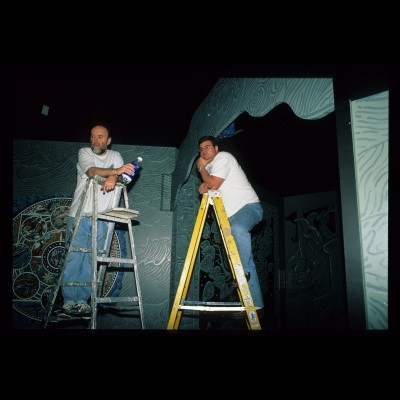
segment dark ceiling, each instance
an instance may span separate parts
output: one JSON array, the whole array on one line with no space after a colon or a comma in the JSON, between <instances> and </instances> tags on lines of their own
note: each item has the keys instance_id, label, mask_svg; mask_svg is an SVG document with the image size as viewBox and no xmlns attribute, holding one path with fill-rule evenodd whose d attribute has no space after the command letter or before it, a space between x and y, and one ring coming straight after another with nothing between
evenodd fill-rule
<instances>
[{"instance_id":1,"label":"dark ceiling","mask_svg":"<svg viewBox=\"0 0 400 400\"><path fill-rule=\"evenodd\" d=\"M15 77L13 89L13 119L14 137L47 140L88 142L90 127L99 123L107 125L110 129L114 143L127 144L168 146L179 147L188 132L192 115L207 95L219 78L214 75L208 75L188 68L185 72L172 67L142 66L92 66L88 65L76 66L35 66L30 69L26 67ZM41 114L43 105L49 106L48 115Z\"/></svg>"},{"instance_id":2,"label":"dark ceiling","mask_svg":"<svg viewBox=\"0 0 400 400\"><path fill-rule=\"evenodd\" d=\"M336 132L335 114L331 113L325 117L317 120L305 120L297 117L287 104L282 104L276 107L263 117L258 118L252 117L245 113L239 116L235 122L236 130L244 129L242 132L221 143L221 150L227 150L235 155L250 180L271 191L282 196L287 196L334 190L339 191L339 171Z\"/></svg>"},{"instance_id":3,"label":"dark ceiling","mask_svg":"<svg viewBox=\"0 0 400 400\"><path fill-rule=\"evenodd\" d=\"M179 147L187 134L193 114L220 77L279 76L330 77L337 75L343 76L368 73L358 65L306 64L182 64L90 65L31 64L14 66L12 88L12 117L14 138L64 141L88 142L90 129L95 124L101 123L110 127L114 143ZM335 119L334 113L317 121L305 121L296 117L289 107L283 104L261 118L252 118L245 113L236 120L236 128L245 131L221 143L221 149L229 150L237 157L251 180L282 196L338 189L339 185ZM49 107L48 116L42 113L43 104ZM377 66L378 74L385 67Z\"/></svg>"}]
</instances>

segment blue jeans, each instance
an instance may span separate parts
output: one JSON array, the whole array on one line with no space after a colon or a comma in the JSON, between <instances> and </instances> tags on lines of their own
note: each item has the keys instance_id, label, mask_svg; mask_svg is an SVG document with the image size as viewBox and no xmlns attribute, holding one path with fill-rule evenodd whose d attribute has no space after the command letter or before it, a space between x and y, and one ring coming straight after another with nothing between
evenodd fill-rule
<instances>
[{"instance_id":1,"label":"blue jeans","mask_svg":"<svg viewBox=\"0 0 400 400\"><path fill-rule=\"evenodd\" d=\"M65 269L63 282L92 282L92 257L91 253L79 252L70 252L68 257L65 261ZM69 246L84 248L92 248L92 218L82 217L79 226L74 242ZM62 287L62 294L64 299L64 303L68 302L81 303L86 303L91 295L91 286L77 286L73 287ZM98 221L97 232L97 243L98 249L102 249L105 242L107 230L107 223L104 221ZM68 217L66 231L66 244L71 234L74 221L74 217Z\"/></svg>"},{"instance_id":2,"label":"blue jeans","mask_svg":"<svg viewBox=\"0 0 400 400\"><path fill-rule=\"evenodd\" d=\"M252 244L250 231L263 219L263 210L260 203L252 203L246 205L233 215L229 219L233 236L235 240L243 267L245 273L250 272L250 278L248 282L253 301L255 307L262 307L264 306L262 293L252 253Z\"/></svg>"}]
</instances>

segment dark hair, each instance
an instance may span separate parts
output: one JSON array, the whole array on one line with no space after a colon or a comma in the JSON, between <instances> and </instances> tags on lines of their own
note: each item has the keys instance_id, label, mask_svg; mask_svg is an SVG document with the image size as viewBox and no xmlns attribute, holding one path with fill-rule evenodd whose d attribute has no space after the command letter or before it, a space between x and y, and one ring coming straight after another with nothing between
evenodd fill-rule
<instances>
[{"instance_id":1,"label":"dark hair","mask_svg":"<svg viewBox=\"0 0 400 400\"><path fill-rule=\"evenodd\" d=\"M205 141L211 141L213 146L217 146L218 144L218 143L217 139L213 136L208 135L201 137L198 141L198 146Z\"/></svg>"}]
</instances>

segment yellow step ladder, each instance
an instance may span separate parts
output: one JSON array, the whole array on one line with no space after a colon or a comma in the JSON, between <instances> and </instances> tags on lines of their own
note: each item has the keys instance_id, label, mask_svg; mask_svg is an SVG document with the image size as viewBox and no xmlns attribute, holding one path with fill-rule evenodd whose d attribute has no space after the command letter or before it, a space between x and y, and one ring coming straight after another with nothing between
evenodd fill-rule
<instances>
[{"instance_id":1,"label":"yellow step ladder","mask_svg":"<svg viewBox=\"0 0 400 400\"><path fill-rule=\"evenodd\" d=\"M230 224L223 203L221 195L219 190L214 191L210 190L208 193L204 193L202 198L190 243L173 305L171 311L167 327L168 330L178 329L181 321L182 315L185 310L194 310L206 312L245 312L247 325L250 330L261 330L261 327L240 258L234 238L231 232ZM213 205L220 232L222 238L233 277L238 282L238 293L240 302L210 302L190 301L186 300L192 274L205 222L210 205Z\"/></svg>"},{"instance_id":2,"label":"yellow step ladder","mask_svg":"<svg viewBox=\"0 0 400 400\"><path fill-rule=\"evenodd\" d=\"M60 286L91 286L91 295L90 302L91 308L90 329L97 329L97 313L99 304L111 304L115 305L119 303L129 303L128 307L120 307L116 310L138 310L142 329L145 329L142 297L140 287L138 270L132 225L132 219L138 216L139 212L129 208L127 191L126 186L121 183L116 184L111 208L104 212L98 212L98 199L99 187L106 179L97 176L88 178L82 198L75 219L73 229L66 247L66 253L60 268L60 275L56 284L53 289L53 293L48 304L43 323L45 330L50 322L57 322L69 320L58 316L51 316ZM108 268L114 271L123 270L133 272L135 285L135 295L124 297L101 297L101 291L106 273ZM65 262L71 252L86 252L92 254L92 282L63 282ZM110 249L115 226L115 223L127 224L130 250L130 257L123 258L117 257L110 257ZM92 248L80 248L72 246L82 218L92 218ZM98 249L97 236L97 223L100 219L107 222L107 233L103 249ZM84 214L85 205L89 199L89 195L92 190L93 196L92 214ZM124 207L120 208L121 193L123 196ZM70 320L80 318L71 316Z\"/></svg>"}]
</instances>

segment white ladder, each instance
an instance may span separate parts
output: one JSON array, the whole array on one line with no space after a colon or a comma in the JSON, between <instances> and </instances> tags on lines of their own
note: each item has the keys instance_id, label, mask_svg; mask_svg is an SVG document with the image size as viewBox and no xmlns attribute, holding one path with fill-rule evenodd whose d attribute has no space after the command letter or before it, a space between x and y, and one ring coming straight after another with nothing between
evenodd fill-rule
<instances>
[{"instance_id":1,"label":"white ladder","mask_svg":"<svg viewBox=\"0 0 400 400\"><path fill-rule=\"evenodd\" d=\"M97 329L98 304L105 304L130 303L129 308L121 308L124 310L128 309L139 310L141 328L145 329L142 298L139 281L139 277L132 225L132 219L138 216L139 212L129 208L127 190L125 185L117 182L111 208L104 212L98 212L98 186L104 182L104 177L89 177L77 212L70 240L66 245L67 250L61 266L61 271L46 313L44 320L44 328L46 328L49 322L59 322L59 318L52 319L51 315L60 286L91 286L91 306L90 329ZM135 296L119 297L101 297L101 291L105 275L109 266L116 270L129 270L133 272L136 292ZM92 277L91 282L63 282L65 266L65 261L71 251L80 252L88 252L92 254ZM131 258L110 257L110 249L115 226L115 223L126 224L128 229L130 252ZM92 221L92 248L78 248L72 246L81 221L82 217L90 217ZM100 219L107 222L107 233L103 249L98 249L97 236L97 223ZM93 205L91 215L84 214L85 205L89 198L89 192L93 190ZM123 193L124 208L118 207L121 197L121 193ZM127 267L120 264L128 264Z\"/></svg>"}]
</instances>

